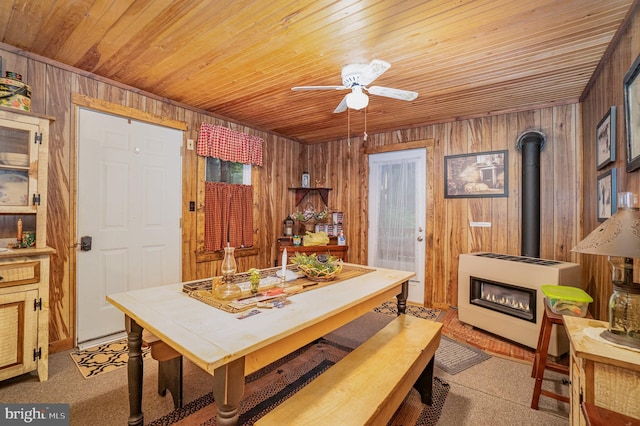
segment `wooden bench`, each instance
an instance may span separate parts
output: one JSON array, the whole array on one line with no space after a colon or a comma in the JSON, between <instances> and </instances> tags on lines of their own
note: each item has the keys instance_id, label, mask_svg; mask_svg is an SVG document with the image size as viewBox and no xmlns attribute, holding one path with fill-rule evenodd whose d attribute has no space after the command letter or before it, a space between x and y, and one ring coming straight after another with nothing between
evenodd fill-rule
<instances>
[{"instance_id":1,"label":"wooden bench","mask_svg":"<svg viewBox=\"0 0 640 426\"><path fill-rule=\"evenodd\" d=\"M175 409L182 407L182 355L168 345L153 334L143 329L142 338L143 344L150 347L150 351L152 358L158 361L158 392L161 396L165 396L168 389L171 393Z\"/></svg>"},{"instance_id":2,"label":"wooden bench","mask_svg":"<svg viewBox=\"0 0 640 426\"><path fill-rule=\"evenodd\" d=\"M434 356L440 342L442 324L404 314L399 316L377 333L310 383L256 422L260 426L293 424L300 425L340 425L387 424L413 386L420 392L422 402L430 405L432 401L432 387Z\"/></svg>"}]
</instances>

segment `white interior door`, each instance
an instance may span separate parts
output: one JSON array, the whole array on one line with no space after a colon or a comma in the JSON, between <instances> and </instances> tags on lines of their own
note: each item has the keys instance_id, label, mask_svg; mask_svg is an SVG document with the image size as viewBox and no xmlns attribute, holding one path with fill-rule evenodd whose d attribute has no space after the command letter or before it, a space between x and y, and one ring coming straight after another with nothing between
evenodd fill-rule
<instances>
[{"instance_id":1,"label":"white interior door","mask_svg":"<svg viewBox=\"0 0 640 426\"><path fill-rule=\"evenodd\" d=\"M80 108L78 128L78 171L77 242L81 242L83 237L91 237L91 248L78 246L76 267L77 309L77 342L81 343L116 335L124 330L124 315L104 299L107 294L177 282L181 280L181 232L180 228L182 179L180 154L183 138L182 131L149 124Z\"/></svg>"},{"instance_id":2,"label":"white interior door","mask_svg":"<svg viewBox=\"0 0 640 426\"><path fill-rule=\"evenodd\" d=\"M425 251L424 232L426 221L426 149L414 149L369 155L369 214L368 237L368 265L416 272L415 278L410 280L408 300L420 304L424 303L424 289Z\"/></svg>"}]
</instances>

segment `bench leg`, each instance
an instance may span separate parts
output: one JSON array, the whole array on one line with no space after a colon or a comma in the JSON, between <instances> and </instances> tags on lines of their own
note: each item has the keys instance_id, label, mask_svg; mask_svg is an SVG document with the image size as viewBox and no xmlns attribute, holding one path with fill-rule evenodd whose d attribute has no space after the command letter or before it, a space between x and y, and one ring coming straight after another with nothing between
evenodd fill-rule
<instances>
[{"instance_id":1,"label":"bench leg","mask_svg":"<svg viewBox=\"0 0 640 426\"><path fill-rule=\"evenodd\" d=\"M419 377L413 387L420 393L422 403L429 405L432 405L433 399L433 381L434 361L435 357L432 357L431 359Z\"/></svg>"},{"instance_id":2,"label":"bench leg","mask_svg":"<svg viewBox=\"0 0 640 426\"><path fill-rule=\"evenodd\" d=\"M165 396L168 389L171 393L174 404L174 409L181 408L182 406L182 356L179 356L172 359L164 361L160 361L158 367L158 392L161 396Z\"/></svg>"}]
</instances>

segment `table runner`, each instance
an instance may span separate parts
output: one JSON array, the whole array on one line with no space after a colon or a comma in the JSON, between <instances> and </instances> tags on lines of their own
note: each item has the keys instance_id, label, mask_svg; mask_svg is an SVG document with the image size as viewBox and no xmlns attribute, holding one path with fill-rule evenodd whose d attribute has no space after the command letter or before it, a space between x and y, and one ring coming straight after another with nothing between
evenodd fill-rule
<instances>
[{"instance_id":1,"label":"table runner","mask_svg":"<svg viewBox=\"0 0 640 426\"><path fill-rule=\"evenodd\" d=\"M217 298L212 292L212 278L183 284L183 291L191 297L216 308L232 313L237 313L247 310L256 306L256 303L252 303L241 304L234 300L225 300ZM303 275L296 280L287 282L288 286L301 286L302 288L294 293L278 295L275 299L283 299L293 295L323 287L356 277L376 270L375 269L356 266L354 265L344 264L343 269L333 281L313 281ZM234 279L234 283L238 284L243 290L241 297L246 297L251 295L249 288L249 272L237 274ZM260 270L261 278L272 277L276 277L276 271L281 270L280 266L275 268L269 268ZM273 284L259 287L259 292L267 291L271 288L275 287L277 282ZM297 265L288 265L287 269L297 273L299 272Z\"/></svg>"}]
</instances>

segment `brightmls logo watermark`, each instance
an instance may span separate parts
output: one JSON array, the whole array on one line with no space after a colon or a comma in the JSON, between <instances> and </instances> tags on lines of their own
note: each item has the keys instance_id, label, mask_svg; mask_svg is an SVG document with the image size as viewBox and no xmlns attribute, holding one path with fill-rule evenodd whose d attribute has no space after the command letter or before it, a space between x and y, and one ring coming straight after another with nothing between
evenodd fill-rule
<instances>
[{"instance_id":1,"label":"brightmls logo watermark","mask_svg":"<svg viewBox=\"0 0 640 426\"><path fill-rule=\"evenodd\" d=\"M0 424L5 425L20 425L63 426L69 426L69 404L0 404Z\"/></svg>"}]
</instances>

